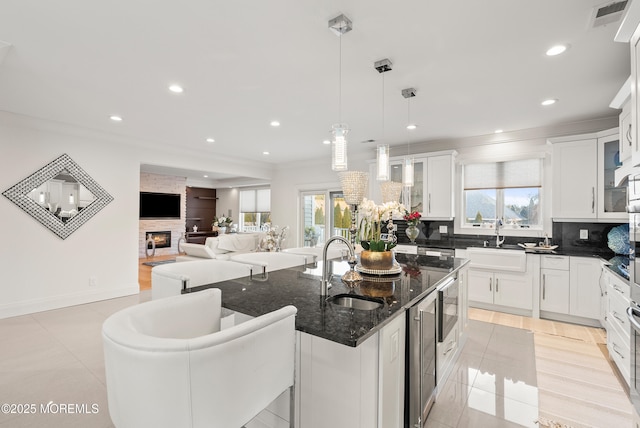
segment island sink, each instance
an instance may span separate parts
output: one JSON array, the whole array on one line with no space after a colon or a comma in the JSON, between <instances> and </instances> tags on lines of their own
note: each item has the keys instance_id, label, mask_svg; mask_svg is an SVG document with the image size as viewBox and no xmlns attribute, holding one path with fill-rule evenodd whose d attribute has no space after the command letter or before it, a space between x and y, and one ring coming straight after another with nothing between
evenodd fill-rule
<instances>
[{"instance_id":1,"label":"island sink","mask_svg":"<svg viewBox=\"0 0 640 428\"><path fill-rule=\"evenodd\" d=\"M374 310L382 307L384 304L381 300L377 299L369 298L363 296L346 294L340 294L328 298L327 301L331 303L342 307L361 310Z\"/></svg>"}]
</instances>

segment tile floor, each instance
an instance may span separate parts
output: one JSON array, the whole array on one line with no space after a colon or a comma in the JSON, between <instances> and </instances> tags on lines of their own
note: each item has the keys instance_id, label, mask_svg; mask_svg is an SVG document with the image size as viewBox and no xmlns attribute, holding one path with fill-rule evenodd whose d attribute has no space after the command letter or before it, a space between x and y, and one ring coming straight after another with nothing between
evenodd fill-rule
<instances>
[{"instance_id":1,"label":"tile floor","mask_svg":"<svg viewBox=\"0 0 640 428\"><path fill-rule=\"evenodd\" d=\"M557 422L559 427L629 428L633 426L632 409L626 394L606 357L604 330L471 309L468 339L462 350L453 372L441 390L427 420L426 427L436 428L497 427L538 427L550 422Z\"/></svg>"},{"instance_id":2,"label":"tile floor","mask_svg":"<svg viewBox=\"0 0 640 428\"><path fill-rule=\"evenodd\" d=\"M600 329L585 329L574 326L483 311L472 310L468 339L449 379L444 385L427 421L427 427L443 428L539 426L534 422L540 417L566 424L574 428L586 427L619 428L631 427L631 407L601 348L604 336ZM138 295L1 320L0 327L0 405L9 404L14 406L0 411L0 427L113 427L108 414L101 337L101 324L111 314L123 308L150 299L150 290L145 290Z\"/></svg>"}]
</instances>

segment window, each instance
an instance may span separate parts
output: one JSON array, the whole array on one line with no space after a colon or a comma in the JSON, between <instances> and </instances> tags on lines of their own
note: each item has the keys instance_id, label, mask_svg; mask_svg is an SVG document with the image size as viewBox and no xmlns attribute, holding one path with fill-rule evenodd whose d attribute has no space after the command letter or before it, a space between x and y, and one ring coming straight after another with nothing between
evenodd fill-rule
<instances>
[{"instance_id":1,"label":"window","mask_svg":"<svg viewBox=\"0 0 640 428\"><path fill-rule=\"evenodd\" d=\"M265 223L270 223L270 189L254 189L252 190L242 190L239 192L240 208L239 229L243 232L252 232L259 231Z\"/></svg>"},{"instance_id":2,"label":"window","mask_svg":"<svg viewBox=\"0 0 640 428\"><path fill-rule=\"evenodd\" d=\"M464 212L463 226L470 227L493 227L497 218L502 219L504 224L519 228L542 228L542 222L540 204L542 193L542 159L537 158L521 160L489 163L468 164L464 166L463 192Z\"/></svg>"},{"instance_id":3,"label":"window","mask_svg":"<svg viewBox=\"0 0 640 428\"><path fill-rule=\"evenodd\" d=\"M351 213L349 205L345 202L341 191L309 191L301 193L302 211L302 227L301 236L303 236L302 245L306 247L322 247L329 237L335 235L341 235L349 240L349 230L351 223Z\"/></svg>"}]
</instances>

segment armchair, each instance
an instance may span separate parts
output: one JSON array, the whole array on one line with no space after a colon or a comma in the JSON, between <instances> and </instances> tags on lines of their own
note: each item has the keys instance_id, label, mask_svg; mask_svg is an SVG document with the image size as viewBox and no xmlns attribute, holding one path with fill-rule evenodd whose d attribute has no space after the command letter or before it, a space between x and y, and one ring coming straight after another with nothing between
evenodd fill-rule
<instances>
[{"instance_id":1,"label":"armchair","mask_svg":"<svg viewBox=\"0 0 640 428\"><path fill-rule=\"evenodd\" d=\"M220 289L208 289L199 292L150 301L119 311L108 318L102 326L109 412L115 426L119 428L138 427L239 428L251 420L264 408L294 383L295 321L296 307L288 306L220 331L221 295Z\"/></svg>"}]
</instances>

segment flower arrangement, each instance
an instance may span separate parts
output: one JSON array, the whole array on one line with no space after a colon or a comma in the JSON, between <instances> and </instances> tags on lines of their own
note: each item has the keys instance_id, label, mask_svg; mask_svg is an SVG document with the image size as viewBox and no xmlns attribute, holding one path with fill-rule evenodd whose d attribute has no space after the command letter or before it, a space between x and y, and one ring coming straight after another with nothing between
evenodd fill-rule
<instances>
[{"instance_id":1,"label":"flower arrangement","mask_svg":"<svg viewBox=\"0 0 640 428\"><path fill-rule=\"evenodd\" d=\"M213 224L213 226L221 226L223 227L232 223L233 221L231 217L225 216L221 216L217 217L214 217Z\"/></svg>"},{"instance_id":2,"label":"flower arrangement","mask_svg":"<svg viewBox=\"0 0 640 428\"><path fill-rule=\"evenodd\" d=\"M365 198L362 203L358 206L358 213L360 218L359 229L359 235L362 247L366 250L377 252L389 251L397 245L391 233L386 241L381 239L381 227L382 223L391 221L394 216L399 217L407 211L402 204L395 202L388 202L381 205L377 205L372 201Z\"/></svg>"},{"instance_id":3,"label":"flower arrangement","mask_svg":"<svg viewBox=\"0 0 640 428\"><path fill-rule=\"evenodd\" d=\"M418 226L416 225L420 222L421 214L421 213L417 211L409 212L410 211L405 211L405 215L403 217L409 226Z\"/></svg>"}]
</instances>

